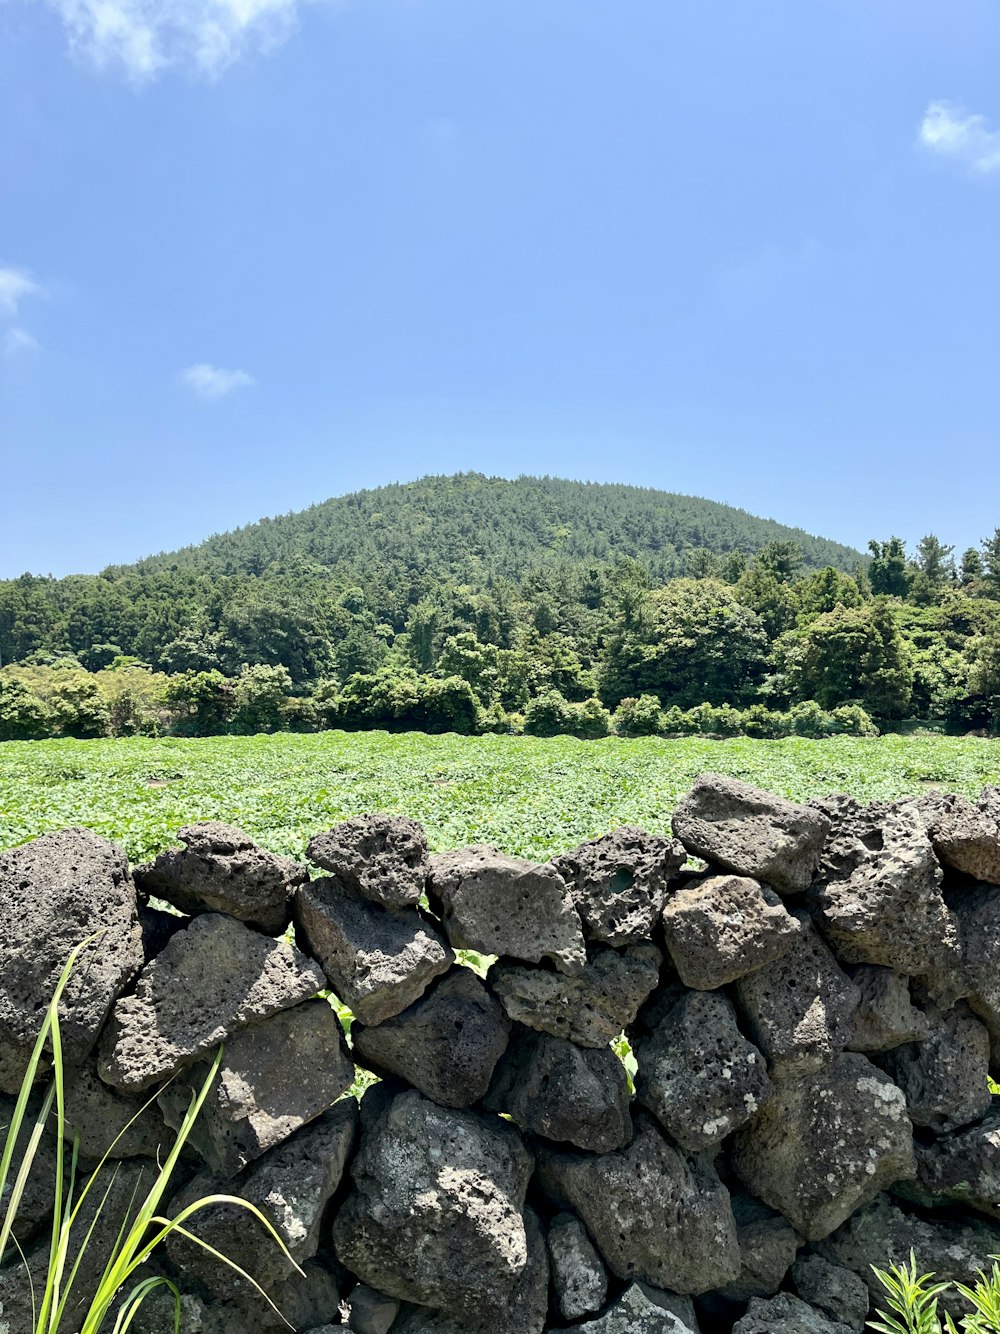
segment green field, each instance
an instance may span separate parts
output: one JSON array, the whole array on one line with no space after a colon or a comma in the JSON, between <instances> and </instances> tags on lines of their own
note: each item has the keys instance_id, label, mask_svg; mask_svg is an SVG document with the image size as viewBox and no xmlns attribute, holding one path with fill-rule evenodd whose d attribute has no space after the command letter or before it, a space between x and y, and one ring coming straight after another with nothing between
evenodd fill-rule
<instances>
[{"instance_id":1,"label":"green field","mask_svg":"<svg viewBox=\"0 0 1000 1334\"><path fill-rule=\"evenodd\" d=\"M271 850L301 855L309 836L350 815L375 809L407 814L423 822L434 850L485 840L511 852L542 858L624 823L636 823L654 832L668 832L671 811L696 774L707 769L727 773L798 799L843 790L867 799L920 793L934 788L974 795L985 782L1000 782L1000 743L983 739L927 736L810 740L610 739L593 742L519 737L327 732L319 734L185 739L18 742L0 744L0 847L15 845L48 830L79 823L122 841L133 860L142 860L171 843L175 831L186 822L213 818L239 824Z\"/></svg>"}]
</instances>

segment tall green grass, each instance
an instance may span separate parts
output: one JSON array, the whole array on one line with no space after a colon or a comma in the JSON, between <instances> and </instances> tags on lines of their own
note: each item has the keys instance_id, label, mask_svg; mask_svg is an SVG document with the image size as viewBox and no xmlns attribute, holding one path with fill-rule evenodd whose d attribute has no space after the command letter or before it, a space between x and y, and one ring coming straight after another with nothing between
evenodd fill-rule
<instances>
[{"instance_id":1,"label":"tall green grass","mask_svg":"<svg viewBox=\"0 0 1000 1334\"><path fill-rule=\"evenodd\" d=\"M18 1253L30 1294L32 1313L31 1334L69 1334L67 1320L71 1297L77 1297L80 1268L108 1200L115 1173L108 1168L111 1151L145 1108L125 1126L78 1193L78 1141L74 1141L67 1165L63 1056L59 1024L59 1004L77 958L92 939L78 946L68 959L48 1005L16 1103L0 1161L0 1196L8 1185L17 1144L25 1130L29 1131L0 1228L0 1264L11 1249ZM202 1197L170 1219L161 1212L178 1160L222 1061L221 1047L207 1078L192 1100L172 1147L141 1203L135 1199L122 1221L94 1292L83 1293L74 1308L72 1334L108 1334L127 1334L144 1302L157 1290L166 1289L172 1298L174 1334L180 1334L181 1294L176 1284L164 1276L142 1273L157 1248L172 1232L199 1246L250 1283L280 1317L272 1301L252 1276L189 1229L188 1222L204 1208L225 1203L247 1210L264 1227L295 1269L302 1274L273 1225L253 1204L238 1197L221 1194ZM15 1231L17 1215L38 1150L54 1113L56 1137L56 1163L52 1222L46 1269L38 1283ZM47 1054L52 1058L52 1078L32 1123L28 1105L40 1066ZM74 1246L74 1227L81 1222L83 1207L93 1196L98 1206L78 1246Z\"/></svg>"}]
</instances>

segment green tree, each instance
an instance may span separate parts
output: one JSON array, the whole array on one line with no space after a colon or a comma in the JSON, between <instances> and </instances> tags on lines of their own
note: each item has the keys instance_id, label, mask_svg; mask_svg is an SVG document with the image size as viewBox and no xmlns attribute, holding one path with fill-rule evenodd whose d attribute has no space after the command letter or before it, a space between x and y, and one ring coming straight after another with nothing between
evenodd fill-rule
<instances>
[{"instance_id":1,"label":"green tree","mask_svg":"<svg viewBox=\"0 0 1000 1334\"><path fill-rule=\"evenodd\" d=\"M935 535L929 534L919 540L917 548L917 566L932 584L939 584L955 577L955 568L953 556L955 546L942 544Z\"/></svg>"},{"instance_id":2,"label":"green tree","mask_svg":"<svg viewBox=\"0 0 1000 1334\"><path fill-rule=\"evenodd\" d=\"M1000 528L996 528L993 536L982 541L982 554L983 575L992 596L1000 596Z\"/></svg>"},{"instance_id":3,"label":"green tree","mask_svg":"<svg viewBox=\"0 0 1000 1334\"><path fill-rule=\"evenodd\" d=\"M182 735L206 736L221 734L227 730L235 709L234 683L217 670L180 673L170 678L165 689L165 702L175 715L173 730Z\"/></svg>"},{"instance_id":4,"label":"green tree","mask_svg":"<svg viewBox=\"0 0 1000 1334\"><path fill-rule=\"evenodd\" d=\"M962 553L959 579L962 586L967 586L975 583L982 579L984 572L984 564L981 552L972 546Z\"/></svg>"},{"instance_id":5,"label":"green tree","mask_svg":"<svg viewBox=\"0 0 1000 1334\"><path fill-rule=\"evenodd\" d=\"M914 678L912 659L887 602L878 599L873 604L855 608L839 607L818 617L803 630L791 632L781 646L786 683L793 697L803 702L813 702L826 710L857 701L871 714L882 719L904 717L910 704Z\"/></svg>"},{"instance_id":6,"label":"green tree","mask_svg":"<svg viewBox=\"0 0 1000 1334\"><path fill-rule=\"evenodd\" d=\"M489 704L497 698L499 687L499 656L501 651L492 643L481 643L471 631L446 638L436 665L439 672L446 676L459 677L468 683L474 693L483 704Z\"/></svg>"},{"instance_id":7,"label":"green tree","mask_svg":"<svg viewBox=\"0 0 1000 1334\"><path fill-rule=\"evenodd\" d=\"M901 538L893 536L887 542L869 541L868 545L871 556L868 572L873 594L905 598L909 589L911 574L906 555L905 544Z\"/></svg>"},{"instance_id":8,"label":"green tree","mask_svg":"<svg viewBox=\"0 0 1000 1334\"><path fill-rule=\"evenodd\" d=\"M61 735L80 738L95 738L108 736L111 732L110 710L93 677L83 671L65 670L58 672L48 696L47 703L54 713L57 727Z\"/></svg>"},{"instance_id":9,"label":"green tree","mask_svg":"<svg viewBox=\"0 0 1000 1334\"><path fill-rule=\"evenodd\" d=\"M284 707L292 688L291 674L283 665L273 666L255 664L245 666L234 684L232 730L240 734L251 734L276 731L282 727Z\"/></svg>"},{"instance_id":10,"label":"green tree","mask_svg":"<svg viewBox=\"0 0 1000 1334\"><path fill-rule=\"evenodd\" d=\"M795 589L800 612L804 616L809 617L832 611L838 606L859 607L863 599L856 580L832 567L827 567L799 581Z\"/></svg>"},{"instance_id":11,"label":"green tree","mask_svg":"<svg viewBox=\"0 0 1000 1334\"><path fill-rule=\"evenodd\" d=\"M55 722L53 713L42 700L22 682L0 672L0 741L40 739L50 734Z\"/></svg>"},{"instance_id":12,"label":"green tree","mask_svg":"<svg viewBox=\"0 0 1000 1334\"><path fill-rule=\"evenodd\" d=\"M719 581L678 579L649 595L649 605L639 631L620 633L610 641L601 673L601 695L605 703L616 705L625 697L654 693L664 704L687 708L703 702L720 703L741 699L752 689L764 668L767 640L760 618L741 603L729 586Z\"/></svg>"}]
</instances>

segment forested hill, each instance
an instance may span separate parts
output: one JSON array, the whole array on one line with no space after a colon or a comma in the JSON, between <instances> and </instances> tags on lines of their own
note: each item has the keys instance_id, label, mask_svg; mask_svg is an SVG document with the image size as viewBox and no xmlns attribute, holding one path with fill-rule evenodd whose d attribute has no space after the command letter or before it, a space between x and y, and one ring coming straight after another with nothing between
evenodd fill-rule
<instances>
[{"instance_id":1,"label":"forested hill","mask_svg":"<svg viewBox=\"0 0 1000 1334\"><path fill-rule=\"evenodd\" d=\"M391 574L454 581L480 588L495 578L519 579L528 570L571 564L611 564L626 556L639 560L657 582L688 572L692 551L753 554L774 541L797 542L807 570L832 566L851 572L863 557L854 549L714 501L626 485L578 482L546 477L523 477L513 480L466 473L453 476L435 476L337 497L296 513L268 519L211 538L200 544L105 572L114 575L182 569L212 575L260 575L306 562L364 587Z\"/></svg>"}]
</instances>

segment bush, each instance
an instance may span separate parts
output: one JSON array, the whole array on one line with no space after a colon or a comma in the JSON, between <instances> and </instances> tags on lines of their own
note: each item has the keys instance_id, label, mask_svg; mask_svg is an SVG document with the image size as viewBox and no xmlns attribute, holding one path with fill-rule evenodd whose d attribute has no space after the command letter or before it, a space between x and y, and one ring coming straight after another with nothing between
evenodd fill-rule
<instances>
[{"instance_id":1,"label":"bush","mask_svg":"<svg viewBox=\"0 0 1000 1334\"><path fill-rule=\"evenodd\" d=\"M478 730L481 734L504 735L512 735L523 731L523 718L516 714L507 713L498 701L479 711Z\"/></svg>"},{"instance_id":2,"label":"bush","mask_svg":"<svg viewBox=\"0 0 1000 1334\"><path fill-rule=\"evenodd\" d=\"M791 734L793 726L788 714L772 710L761 704L753 704L745 711L743 717L743 729L745 736L770 739L785 737Z\"/></svg>"},{"instance_id":3,"label":"bush","mask_svg":"<svg viewBox=\"0 0 1000 1334\"><path fill-rule=\"evenodd\" d=\"M526 735L546 737L567 733L572 730L573 716L572 707L560 692L553 690L535 698L528 703L524 716L524 731Z\"/></svg>"},{"instance_id":4,"label":"bush","mask_svg":"<svg viewBox=\"0 0 1000 1334\"><path fill-rule=\"evenodd\" d=\"M847 704L834 709L830 715L833 725L833 731L838 734L857 736L879 736L879 730L871 717L859 704Z\"/></svg>"},{"instance_id":5,"label":"bush","mask_svg":"<svg viewBox=\"0 0 1000 1334\"><path fill-rule=\"evenodd\" d=\"M569 731L582 739L598 739L606 736L611 732L612 720L611 714L595 696L578 704L568 705L575 716Z\"/></svg>"},{"instance_id":6,"label":"bush","mask_svg":"<svg viewBox=\"0 0 1000 1334\"><path fill-rule=\"evenodd\" d=\"M111 716L109 708L93 677L82 671L70 669L60 669L50 692L48 702L55 716L57 729L64 736L86 739L104 737L111 735Z\"/></svg>"},{"instance_id":7,"label":"bush","mask_svg":"<svg viewBox=\"0 0 1000 1334\"><path fill-rule=\"evenodd\" d=\"M834 730L834 724L830 714L826 713L815 701L806 701L792 707L788 715L796 735L817 739L830 735Z\"/></svg>"},{"instance_id":8,"label":"bush","mask_svg":"<svg viewBox=\"0 0 1000 1334\"><path fill-rule=\"evenodd\" d=\"M622 700L613 716L612 723L615 732L620 736L633 737L657 735L663 730L664 715L657 697L650 694L644 694L638 697L628 697Z\"/></svg>"},{"instance_id":9,"label":"bush","mask_svg":"<svg viewBox=\"0 0 1000 1334\"><path fill-rule=\"evenodd\" d=\"M55 724L54 715L42 700L20 681L0 675L0 741L41 739L51 734Z\"/></svg>"},{"instance_id":10,"label":"bush","mask_svg":"<svg viewBox=\"0 0 1000 1334\"><path fill-rule=\"evenodd\" d=\"M236 680L233 693L234 709L231 729L238 734L253 734L279 730L283 724L286 701L292 688L291 675L285 666L257 665L244 665L240 677Z\"/></svg>"}]
</instances>

